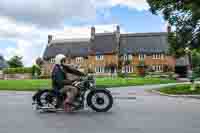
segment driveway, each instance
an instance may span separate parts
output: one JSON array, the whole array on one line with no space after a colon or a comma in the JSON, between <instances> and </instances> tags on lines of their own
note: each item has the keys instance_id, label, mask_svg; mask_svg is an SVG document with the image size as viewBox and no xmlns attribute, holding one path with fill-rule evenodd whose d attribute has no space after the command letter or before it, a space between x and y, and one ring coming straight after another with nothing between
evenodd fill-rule
<instances>
[{"instance_id":1,"label":"driveway","mask_svg":"<svg viewBox=\"0 0 200 133\"><path fill-rule=\"evenodd\" d=\"M18 92L17 94L13 93L3 92L0 93L0 133L41 133L88 133L123 133L131 133L135 132L140 133L200 133L200 101L195 99L176 98L157 95L145 91L150 89L159 87L161 86L154 85L152 86L129 87L123 88L116 88L112 89L114 93L125 93L121 95L126 95L128 91L132 97L133 95L137 99L115 99L115 103L112 110L107 113L97 113L93 112L88 109L83 111L71 114L61 113L39 113L32 110L31 105L31 93L26 93Z\"/></svg>"}]
</instances>

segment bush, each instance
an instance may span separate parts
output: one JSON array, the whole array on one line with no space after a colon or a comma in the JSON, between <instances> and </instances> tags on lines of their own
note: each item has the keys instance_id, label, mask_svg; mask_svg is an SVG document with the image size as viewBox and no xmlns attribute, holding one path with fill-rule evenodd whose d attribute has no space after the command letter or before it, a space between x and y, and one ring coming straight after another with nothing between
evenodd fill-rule
<instances>
[{"instance_id":1,"label":"bush","mask_svg":"<svg viewBox=\"0 0 200 133\"><path fill-rule=\"evenodd\" d=\"M125 73L119 72L118 75L118 77L124 78L128 77L131 78L138 77L136 73Z\"/></svg>"},{"instance_id":2,"label":"bush","mask_svg":"<svg viewBox=\"0 0 200 133\"><path fill-rule=\"evenodd\" d=\"M166 65L164 65L163 71L166 72L172 72L173 70L174 69L170 66Z\"/></svg>"},{"instance_id":3,"label":"bush","mask_svg":"<svg viewBox=\"0 0 200 133\"><path fill-rule=\"evenodd\" d=\"M118 77L124 78L125 76L125 74L120 72L116 75L118 75Z\"/></svg>"},{"instance_id":4,"label":"bush","mask_svg":"<svg viewBox=\"0 0 200 133\"><path fill-rule=\"evenodd\" d=\"M49 75L42 75L37 78L41 79L50 79L52 77Z\"/></svg>"},{"instance_id":5,"label":"bush","mask_svg":"<svg viewBox=\"0 0 200 133\"><path fill-rule=\"evenodd\" d=\"M200 77L200 67L197 67L193 69L193 74L194 78L196 78Z\"/></svg>"},{"instance_id":6,"label":"bush","mask_svg":"<svg viewBox=\"0 0 200 133\"><path fill-rule=\"evenodd\" d=\"M37 76L41 75L41 71L40 67L39 67L35 65L33 65L32 70L32 76L35 76L36 73Z\"/></svg>"}]
</instances>

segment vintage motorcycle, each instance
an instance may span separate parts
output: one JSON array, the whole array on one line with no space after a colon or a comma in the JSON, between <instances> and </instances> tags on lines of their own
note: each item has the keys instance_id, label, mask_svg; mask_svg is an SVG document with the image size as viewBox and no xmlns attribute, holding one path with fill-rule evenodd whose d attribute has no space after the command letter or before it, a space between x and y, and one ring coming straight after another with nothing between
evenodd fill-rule
<instances>
[{"instance_id":1,"label":"vintage motorcycle","mask_svg":"<svg viewBox=\"0 0 200 133\"><path fill-rule=\"evenodd\" d=\"M109 111L112 107L113 103L113 98L110 91L104 88L97 88L95 84L95 80L93 76L89 75L91 76L86 76L81 78L77 81L73 82L73 84L72 85L78 88L79 92L74 101L77 104L72 104L72 110L74 110L75 111L84 109L87 106L91 108L91 109L97 112L105 112ZM67 96L68 95L55 92L55 90L51 90L45 89L47 90L40 90L32 97L33 101L33 105L34 105L36 110L45 111L55 111L64 110L64 102L60 102L61 103L60 108L61 109L56 109L55 107L57 103L58 97L62 101L67 97Z\"/></svg>"}]
</instances>

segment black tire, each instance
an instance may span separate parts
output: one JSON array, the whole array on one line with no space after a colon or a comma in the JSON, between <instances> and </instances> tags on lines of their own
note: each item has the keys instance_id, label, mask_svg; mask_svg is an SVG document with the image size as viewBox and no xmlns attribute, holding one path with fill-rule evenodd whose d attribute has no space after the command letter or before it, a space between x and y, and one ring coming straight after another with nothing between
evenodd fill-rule
<instances>
[{"instance_id":1,"label":"black tire","mask_svg":"<svg viewBox=\"0 0 200 133\"><path fill-rule=\"evenodd\" d=\"M44 106L43 102L41 101L42 99L41 98L42 94L43 96L46 92L48 97L49 97L51 93L51 91L49 90L44 90L40 91L37 95L36 100L38 105L42 107ZM47 99L47 97L44 98Z\"/></svg>"},{"instance_id":2,"label":"black tire","mask_svg":"<svg viewBox=\"0 0 200 133\"><path fill-rule=\"evenodd\" d=\"M97 112L105 112L109 111L112 107L113 103L113 98L110 92L104 89L100 89L98 90L94 90L90 92L87 96L87 103L89 107L93 110ZM107 96L109 102L107 106L104 108L99 108L94 105L92 99L94 95L102 93Z\"/></svg>"}]
</instances>

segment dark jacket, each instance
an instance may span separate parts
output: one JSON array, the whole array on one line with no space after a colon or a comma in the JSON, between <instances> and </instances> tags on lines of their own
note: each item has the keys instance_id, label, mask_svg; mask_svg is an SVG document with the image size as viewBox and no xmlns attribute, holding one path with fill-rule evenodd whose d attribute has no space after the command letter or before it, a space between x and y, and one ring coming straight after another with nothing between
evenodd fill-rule
<instances>
[{"instance_id":1,"label":"dark jacket","mask_svg":"<svg viewBox=\"0 0 200 133\"><path fill-rule=\"evenodd\" d=\"M85 76L85 74L71 67L63 65L62 66L58 65L55 65L52 72L52 87L55 89L59 90L63 88L65 84L66 85L71 85L73 81L69 80L66 74L69 73L79 76Z\"/></svg>"}]
</instances>

